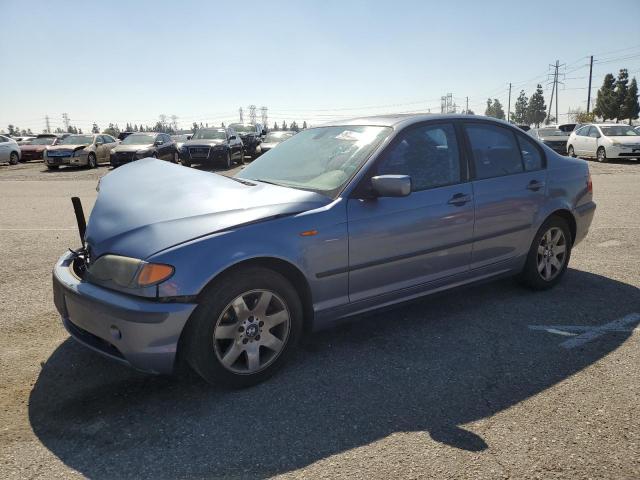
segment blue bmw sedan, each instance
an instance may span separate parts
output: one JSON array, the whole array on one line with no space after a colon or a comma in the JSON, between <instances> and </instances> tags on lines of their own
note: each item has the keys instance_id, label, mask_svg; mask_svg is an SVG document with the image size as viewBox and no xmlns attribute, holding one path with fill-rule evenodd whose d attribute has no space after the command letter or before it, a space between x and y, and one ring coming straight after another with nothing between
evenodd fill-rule
<instances>
[{"instance_id":1,"label":"blue bmw sedan","mask_svg":"<svg viewBox=\"0 0 640 480\"><path fill-rule=\"evenodd\" d=\"M590 174L586 161L562 156L510 124L485 117L445 115L400 115L355 119L304 130L254 161L233 178L191 169L152 159L140 160L109 173L101 180L98 197L85 230L83 214L77 212L83 246L62 256L53 270L54 302L69 333L84 345L140 370L169 374L182 358L207 381L239 387L261 382L282 367L304 332L325 328L353 315L478 281L512 275L533 289L549 289L559 282L566 270L573 247L586 236L595 211Z\"/></svg>"}]
</instances>

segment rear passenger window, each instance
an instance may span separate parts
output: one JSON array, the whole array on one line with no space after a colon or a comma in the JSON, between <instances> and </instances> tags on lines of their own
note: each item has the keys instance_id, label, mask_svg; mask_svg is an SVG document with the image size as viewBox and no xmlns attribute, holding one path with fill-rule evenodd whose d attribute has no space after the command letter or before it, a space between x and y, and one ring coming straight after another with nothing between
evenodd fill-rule
<instances>
[{"instance_id":1,"label":"rear passenger window","mask_svg":"<svg viewBox=\"0 0 640 480\"><path fill-rule=\"evenodd\" d=\"M460 159L454 127L450 124L427 124L412 128L400 133L397 141L386 154L378 168L378 175L392 174L407 175L411 177L413 191L417 191L461 182L460 165Z\"/></svg>"},{"instance_id":2,"label":"rear passenger window","mask_svg":"<svg viewBox=\"0 0 640 480\"><path fill-rule=\"evenodd\" d=\"M543 169L543 163L542 156L538 148L534 145L535 144L524 136L517 135L523 162L526 171L533 171Z\"/></svg>"},{"instance_id":3,"label":"rear passenger window","mask_svg":"<svg viewBox=\"0 0 640 480\"><path fill-rule=\"evenodd\" d=\"M491 125L469 124L465 126L473 154L476 175L476 179L482 179L496 177L523 172L523 167L520 152L514 134L507 129Z\"/></svg>"}]
</instances>

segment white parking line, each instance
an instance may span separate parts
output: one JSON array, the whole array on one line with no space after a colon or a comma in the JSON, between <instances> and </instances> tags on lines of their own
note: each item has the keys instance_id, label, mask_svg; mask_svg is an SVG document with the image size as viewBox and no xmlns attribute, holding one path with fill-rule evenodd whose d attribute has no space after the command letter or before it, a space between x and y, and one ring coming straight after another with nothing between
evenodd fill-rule
<instances>
[{"instance_id":1,"label":"white parking line","mask_svg":"<svg viewBox=\"0 0 640 480\"><path fill-rule=\"evenodd\" d=\"M528 325L529 330L540 330L565 336L573 336L559 345L564 348L571 349L583 345L607 333L633 333L640 330L639 328L630 328L629 325L640 320L640 313L635 312L601 326L554 325Z\"/></svg>"}]
</instances>

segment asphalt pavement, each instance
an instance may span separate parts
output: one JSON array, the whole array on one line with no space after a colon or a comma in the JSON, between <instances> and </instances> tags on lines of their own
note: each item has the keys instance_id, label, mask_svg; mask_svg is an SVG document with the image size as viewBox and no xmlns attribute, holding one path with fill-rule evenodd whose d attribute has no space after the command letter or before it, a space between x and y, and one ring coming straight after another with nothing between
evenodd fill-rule
<instances>
[{"instance_id":1,"label":"asphalt pavement","mask_svg":"<svg viewBox=\"0 0 640 480\"><path fill-rule=\"evenodd\" d=\"M284 370L256 388L234 391L209 386L195 377L177 378L142 374L105 359L74 342L64 330L53 305L50 276L56 258L79 243L69 196L80 196L88 212L95 200L97 179L110 171L104 166L94 170L65 168L49 173L40 162L0 167L0 401L0 478L257 478L528 478L640 478L640 336L637 329L640 322L640 164L630 161L591 165L597 210L589 237L574 250L566 276L555 290L534 293L507 279L453 291L363 317L339 328L309 336Z\"/></svg>"}]
</instances>

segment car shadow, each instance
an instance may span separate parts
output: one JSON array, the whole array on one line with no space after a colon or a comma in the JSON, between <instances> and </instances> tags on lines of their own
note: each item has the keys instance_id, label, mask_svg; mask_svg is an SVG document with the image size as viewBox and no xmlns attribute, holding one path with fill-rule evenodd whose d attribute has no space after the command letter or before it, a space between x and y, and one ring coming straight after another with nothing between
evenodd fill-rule
<instances>
[{"instance_id":1,"label":"car shadow","mask_svg":"<svg viewBox=\"0 0 640 480\"><path fill-rule=\"evenodd\" d=\"M336 454L377 441L396 432L422 432L433 440L461 450L480 452L488 448L486 440L464 425L493 415L551 387L591 365L621 345L631 333L620 331L606 334L573 350L559 346L567 337L544 331L529 329L529 325L602 325L640 309L640 289L593 273L570 269L561 284L549 292L531 292L506 279L431 297L380 312L309 337L285 369L266 383L237 392L210 386L195 378L179 379L146 375L108 361L69 339L63 342L44 364L29 399L30 426L44 445L67 465L89 477L99 479L233 476L260 477L291 471Z\"/></svg>"}]
</instances>

